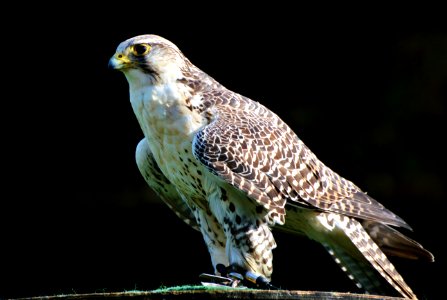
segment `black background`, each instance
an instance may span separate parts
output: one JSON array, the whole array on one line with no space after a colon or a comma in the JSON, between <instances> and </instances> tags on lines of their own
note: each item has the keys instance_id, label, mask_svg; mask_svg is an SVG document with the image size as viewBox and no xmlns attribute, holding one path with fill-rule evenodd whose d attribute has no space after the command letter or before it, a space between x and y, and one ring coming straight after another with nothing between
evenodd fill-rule
<instances>
[{"instance_id":1,"label":"black background","mask_svg":"<svg viewBox=\"0 0 447 300\"><path fill-rule=\"evenodd\" d=\"M199 283L198 274L212 271L209 257L201 236L177 219L146 186L135 165L134 150L142 135L128 100L128 85L123 75L106 67L120 41L139 34L151 33L158 34L174 42L192 62L227 87L264 104L281 116L325 164L366 191L409 223L415 232L403 231L435 254L436 263L392 259L398 269L409 284L422 299L436 299L442 289L440 273L445 270L444 221L446 193L445 182L445 126L447 91L447 25L440 7L367 7L314 5L316 7L275 5L205 5L122 2L95 9L87 5L27 6L10 9L13 21L3 24L3 68L2 122L3 178L0 214L1 253L0 260L0 298L75 293L153 289L162 286ZM356 291L355 287L321 247L310 240L276 234L278 247L274 252L274 283L286 289Z\"/></svg>"}]
</instances>

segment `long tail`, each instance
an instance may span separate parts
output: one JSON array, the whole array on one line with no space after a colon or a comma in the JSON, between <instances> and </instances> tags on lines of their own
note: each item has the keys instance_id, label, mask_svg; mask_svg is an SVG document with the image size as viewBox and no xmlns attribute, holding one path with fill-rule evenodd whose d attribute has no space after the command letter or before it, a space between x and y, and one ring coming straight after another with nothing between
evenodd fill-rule
<instances>
[{"instance_id":1,"label":"long tail","mask_svg":"<svg viewBox=\"0 0 447 300\"><path fill-rule=\"evenodd\" d=\"M275 226L273 229L296 235L306 236L324 245L336 262L358 286L370 293L385 295L399 294L406 298L417 299L416 296L397 271L386 255L403 257L409 259L420 259L428 261L434 261L433 255L425 249L420 244L387 225L372 221L364 221L360 222L352 218L332 213L326 213L288 205L286 221L283 226Z\"/></svg>"},{"instance_id":2,"label":"long tail","mask_svg":"<svg viewBox=\"0 0 447 300\"><path fill-rule=\"evenodd\" d=\"M334 260L350 279L354 281L357 287L366 291L371 294L380 295L388 295L395 292L377 276L377 272L371 268L371 264L363 256L359 251L357 256L352 256L352 251L346 251L345 248L336 245L325 243L323 245L332 257Z\"/></svg>"},{"instance_id":3,"label":"long tail","mask_svg":"<svg viewBox=\"0 0 447 300\"><path fill-rule=\"evenodd\" d=\"M410 259L419 259L431 262L434 262L434 256L420 244L387 225L371 221L363 221L362 225L369 235L386 255L395 256Z\"/></svg>"},{"instance_id":4,"label":"long tail","mask_svg":"<svg viewBox=\"0 0 447 300\"><path fill-rule=\"evenodd\" d=\"M323 214L329 223L333 223L334 227L333 232L342 231L347 238L349 239L350 243L342 239L338 236L331 235L327 242L323 243L334 258L347 273L352 275L353 279L364 288L367 292L382 294L387 293L386 288L380 283L380 279L371 268L371 266L398 292L404 297L410 299L417 299L416 296L397 271L394 266L388 259L384 253L368 234L359 222L352 218L335 214Z\"/></svg>"}]
</instances>

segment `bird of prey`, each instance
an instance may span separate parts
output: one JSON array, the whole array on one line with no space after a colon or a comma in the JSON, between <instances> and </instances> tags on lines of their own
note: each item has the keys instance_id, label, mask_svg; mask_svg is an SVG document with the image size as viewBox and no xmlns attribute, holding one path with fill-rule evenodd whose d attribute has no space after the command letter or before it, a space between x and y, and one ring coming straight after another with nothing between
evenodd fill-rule
<instances>
[{"instance_id":1,"label":"bird of prey","mask_svg":"<svg viewBox=\"0 0 447 300\"><path fill-rule=\"evenodd\" d=\"M201 232L209 252L216 275L224 277L233 274L241 275L241 285L251 281L268 287L272 273L272 251L276 246L272 229L305 236L322 244L339 265L356 284L367 292L379 294L398 293L405 298L416 299L415 295L385 255L392 255L413 259L420 258L433 261L433 255L418 243L399 232L392 227L411 228L406 222L365 193L353 183L334 172L319 160L280 117L261 104L226 88L190 62L175 44L157 35L140 35L122 42L109 62L109 66L124 73L129 85L131 105L144 135L136 150L137 165L148 184L173 211L188 224Z\"/></svg>"}]
</instances>

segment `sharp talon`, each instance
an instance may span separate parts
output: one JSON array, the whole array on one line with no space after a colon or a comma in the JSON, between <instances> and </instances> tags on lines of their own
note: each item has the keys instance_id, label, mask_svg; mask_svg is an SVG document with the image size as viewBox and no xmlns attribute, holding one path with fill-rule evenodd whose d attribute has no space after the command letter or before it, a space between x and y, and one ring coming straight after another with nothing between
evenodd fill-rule
<instances>
[{"instance_id":1,"label":"sharp talon","mask_svg":"<svg viewBox=\"0 0 447 300\"><path fill-rule=\"evenodd\" d=\"M216 269L222 276L207 274L204 273L199 276L202 281L202 284L206 286L227 286L241 288L251 287L254 288L274 290L280 290L270 283L264 276L253 273L249 271L245 271L237 266L231 266L227 267L221 264L216 265Z\"/></svg>"},{"instance_id":2,"label":"sharp talon","mask_svg":"<svg viewBox=\"0 0 447 300\"><path fill-rule=\"evenodd\" d=\"M227 276L228 272L228 271L227 267L222 264L218 264L216 265L216 269L221 275L222 276Z\"/></svg>"},{"instance_id":3,"label":"sharp talon","mask_svg":"<svg viewBox=\"0 0 447 300\"><path fill-rule=\"evenodd\" d=\"M207 286L222 287L247 288L241 285L240 286L241 281L235 278L222 277L222 276L215 275L203 273L198 276L201 280L202 285Z\"/></svg>"}]
</instances>

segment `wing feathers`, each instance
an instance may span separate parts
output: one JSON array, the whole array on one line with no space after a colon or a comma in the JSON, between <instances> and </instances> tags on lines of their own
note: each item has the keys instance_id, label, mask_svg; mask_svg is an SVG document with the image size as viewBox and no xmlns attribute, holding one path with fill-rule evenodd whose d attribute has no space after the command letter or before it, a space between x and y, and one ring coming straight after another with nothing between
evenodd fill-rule
<instances>
[{"instance_id":1,"label":"wing feathers","mask_svg":"<svg viewBox=\"0 0 447 300\"><path fill-rule=\"evenodd\" d=\"M273 208L285 214L284 205L288 200L304 206L310 206L330 212L336 212L357 218L375 221L396 226L410 228L403 220L363 192L351 182L343 178L331 170L322 163L316 157L280 118L260 104L237 94L222 93L222 98L215 99L215 107L209 108L216 112L211 123L196 134L193 143L193 152L196 158L202 163L214 174L220 177L246 193L253 199L267 208Z\"/></svg>"},{"instance_id":2,"label":"wing feathers","mask_svg":"<svg viewBox=\"0 0 447 300\"><path fill-rule=\"evenodd\" d=\"M362 224L365 229L371 237L386 254L409 259L422 259L433 263L434 259L433 254L428 251L420 244L387 225L371 221L363 221Z\"/></svg>"}]
</instances>

